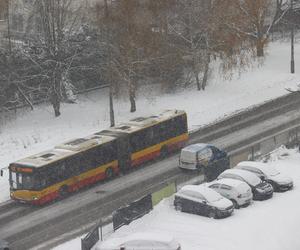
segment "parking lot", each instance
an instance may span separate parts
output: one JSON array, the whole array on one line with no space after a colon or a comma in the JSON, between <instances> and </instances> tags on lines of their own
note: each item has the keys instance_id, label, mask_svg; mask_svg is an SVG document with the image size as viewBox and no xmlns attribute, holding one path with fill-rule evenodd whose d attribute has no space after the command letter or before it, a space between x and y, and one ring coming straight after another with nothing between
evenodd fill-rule
<instances>
[{"instance_id":1,"label":"parking lot","mask_svg":"<svg viewBox=\"0 0 300 250\"><path fill-rule=\"evenodd\" d=\"M175 210L173 206L173 197L164 200L149 214L138 220L133 222L128 226L124 226L110 237L121 237L136 232L145 232L166 233L171 234L174 238L180 242L183 250L242 250L293 250L300 249L300 239L299 235L300 221L300 155L297 150L293 150L280 149L276 153L272 154L269 163L285 174L293 178L294 182L294 188L289 191L281 193L274 193L273 198L263 201L253 201L252 204L245 208L236 209L230 217L223 219L214 219L196 215L184 213Z\"/></svg>"}]
</instances>

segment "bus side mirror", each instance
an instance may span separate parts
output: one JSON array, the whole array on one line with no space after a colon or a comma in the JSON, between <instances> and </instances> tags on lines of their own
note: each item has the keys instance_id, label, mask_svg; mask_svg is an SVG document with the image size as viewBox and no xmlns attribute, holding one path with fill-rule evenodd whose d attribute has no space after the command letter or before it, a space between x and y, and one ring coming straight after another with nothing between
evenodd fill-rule
<instances>
[{"instance_id":1,"label":"bus side mirror","mask_svg":"<svg viewBox=\"0 0 300 250\"><path fill-rule=\"evenodd\" d=\"M3 170L1 168L0 174L2 178L3 175Z\"/></svg>"}]
</instances>

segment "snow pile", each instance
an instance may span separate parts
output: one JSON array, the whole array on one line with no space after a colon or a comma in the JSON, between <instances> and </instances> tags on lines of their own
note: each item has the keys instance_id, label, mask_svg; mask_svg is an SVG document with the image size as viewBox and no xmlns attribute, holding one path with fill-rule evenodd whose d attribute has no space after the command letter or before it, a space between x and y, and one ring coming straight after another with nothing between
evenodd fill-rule
<instances>
[{"instance_id":1,"label":"snow pile","mask_svg":"<svg viewBox=\"0 0 300 250\"><path fill-rule=\"evenodd\" d=\"M184 109L188 114L189 130L195 129L242 110L288 93L285 88L295 88L300 81L300 74L289 74L289 43L277 43L270 44L268 55L263 65L258 68L254 67L250 70L230 80L225 80L215 74L206 90L199 92L194 89L186 90L180 93L162 95L159 88L149 89L138 93L137 107L138 111L133 114L129 113L129 104L128 100L115 101L115 117L117 122L127 121L134 117L159 113L166 109ZM62 104L62 117L54 118L52 107L48 105L41 105L31 112L19 111L23 114L16 119L13 119L0 127L0 168L8 166L12 162L27 156L38 153L64 141L88 135L109 127L109 114L107 90L101 90L86 96L78 96L78 104ZM0 202L9 199L9 189L7 172L4 177L0 179ZM295 44L295 59L300 58L300 44ZM296 62L296 72L300 72L300 65Z\"/></svg>"}]
</instances>

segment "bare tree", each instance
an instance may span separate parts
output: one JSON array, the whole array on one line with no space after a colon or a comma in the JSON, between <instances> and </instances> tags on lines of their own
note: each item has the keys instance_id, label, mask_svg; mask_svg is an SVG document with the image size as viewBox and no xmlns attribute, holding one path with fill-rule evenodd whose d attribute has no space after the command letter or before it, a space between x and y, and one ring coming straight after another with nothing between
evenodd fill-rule
<instances>
[{"instance_id":1,"label":"bare tree","mask_svg":"<svg viewBox=\"0 0 300 250\"><path fill-rule=\"evenodd\" d=\"M224 59L231 57L240 52L240 46L242 42L241 38L233 34L224 24L230 16L232 10L226 1L218 0L214 1L210 0L186 0L177 2L176 14L171 13L171 18L173 19L169 24L170 33L178 37L177 38L175 46L180 49L187 63L190 67L197 85L198 90L204 90L207 84L211 60L217 57ZM203 79L198 78L201 74Z\"/></svg>"},{"instance_id":2,"label":"bare tree","mask_svg":"<svg viewBox=\"0 0 300 250\"><path fill-rule=\"evenodd\" d=\"M282 6L285 4L285 0L242 0L244 1L236 0L232 0L230 4L235 7L230 20L227 24L233 31L241 35L250 38L254 42L256 49L257 56L260 57L264 56L264 48L269 38L272 27L280 21L283 17L288 9L283 10Z\"/></svg>"},{"instance_id":3,"label":"bare tree","mask_svg":"<svg viewBox=\"0 0 300 250\"><path fill-rule=\"evenodd\" d=\"M37 0L35 3L36 10L39 17L41 28L42 30L40 44L36 44L44 51L39 58L39 62L44 76L44 81L48 82L49 89L48 90L49 98L54 110L55 116L60 116L60 105L62 97L62 89L63 79L68 75L68 71L73 60L76 55L76 49L69 46L68 37L75 30L73 30L76 24L76 6L72 5L72 0Z\"/></svg>"}]
</instances>

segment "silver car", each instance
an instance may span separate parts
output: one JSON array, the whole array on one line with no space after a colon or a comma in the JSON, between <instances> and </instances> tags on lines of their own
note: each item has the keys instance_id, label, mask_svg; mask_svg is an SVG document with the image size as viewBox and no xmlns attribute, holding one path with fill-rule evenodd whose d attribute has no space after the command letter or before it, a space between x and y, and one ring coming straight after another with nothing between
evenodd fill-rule
<instances>
[{"instance_id":1,"label":"silver car","mask_svg":"<svg viewBox=\"0 0 300 250\"><path fill-rule=\"evenodd\" d=\"M240 169L228 169L219 175L217 179L223 179L225 178L234 179L238 180L243 181L249 185L251 187L253 195L253 200L264 200L272 197L273 193L273 186L268 183L264 181L263 181L254 174L248 171Z\"/></svg>"},{"instance_id":2,"label":"silver car","mask_svg":"<svg viewBox=\"0 0 300 250\"><path fill-rule=\"evenodd\" d=\"M234 179L225 178L223 179L218 180L208 183L202 184L214 190L226 198L232 201L234 205L235 208L239 208L243 206L248 206L251 202L253 197L252 193L251 188L249 185L242 181Z\"/></svg>"}]
</instances>

